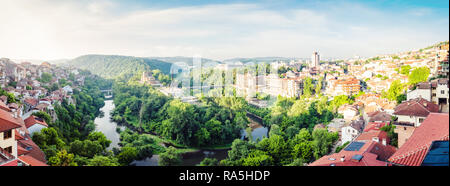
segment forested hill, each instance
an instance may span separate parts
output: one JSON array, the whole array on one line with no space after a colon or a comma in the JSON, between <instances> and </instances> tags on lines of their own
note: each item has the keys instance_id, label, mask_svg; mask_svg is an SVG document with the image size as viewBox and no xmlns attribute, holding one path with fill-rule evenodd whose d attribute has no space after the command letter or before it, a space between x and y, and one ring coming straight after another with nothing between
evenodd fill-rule
<instances>
[{"instance_id":1,"label":"forested hill","mask_svg":"<svg viewBox=\"0 0 450 186\"><path fill-rule=\"evenodd\" d=\"M128 56L108 55L85 55L76 58L67 62L69 64L78 68L83 69L89 70L93 73L105 78L111 79L116 78L123 75L128 76L133 75L141 71L146 71L158 69L164 73L169 75L171 64L170 63L155 59Z\"/></svg>"}]
</instances>

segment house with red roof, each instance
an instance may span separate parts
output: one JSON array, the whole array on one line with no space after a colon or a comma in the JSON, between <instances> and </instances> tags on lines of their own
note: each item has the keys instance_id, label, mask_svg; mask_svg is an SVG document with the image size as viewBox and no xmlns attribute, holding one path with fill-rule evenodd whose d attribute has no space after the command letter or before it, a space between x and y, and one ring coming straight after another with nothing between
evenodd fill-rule
<instances>
[{"instance_id":1,"label":"house with red roof","mask_svg":"<svg viewBox=\"0 0 450 186\"><path fill-rule=\"evenodd\" d=\"M31 135L32 137L34 132L40 132L43 128L47 128L48 126L48 125L43 119L33 115L31 115L26 119L24 120L25 124L26 127Z\"/></svg>"},{"instance_id":2,"label":"house with red roof","mask_svg":"<svg viewBox=\"0 0 450 186\"><path fill-rule=\"evenodd\" d=\"M362 133L364 128L365 123L362 117L358 120L354 120L345 126L341 128L341 140L342 144L343 144L347 142L352 141Z\"/></svg>"},{"instance_id":3,"label":"house with red roof","mask_svg":"<svg viewBox=\"0 0 450 186\"><path fill-rule=\"evenodd\" d=\"M439 112L439 106L423 98L417 98L402 102L395 109L394 115L398 117L397 121L393 123L396 127L395 132L398 133L398 146L401 147L408 139L412 134L416 128L420 126L421 124L430 113L435 113Z\"/></svg>"},{"instance_id":4,"label":"house with red roof","mask_svg":"<svg viewBox=\"0 0 450 186\"><path fill-rule=\"evenodd\" d=\"M28 131L25 124L24 120L11 112L4 109L0 109L0 166L17 166L24 165L37 166L41 166L46 165L45 162L46 162L45 155L36 144L32 141ZM28 157L21 157L26 156Z\"/></svg>"},{"instance_id":5,"label":"house with red roof","mask_svg":"<svg viewBox=\"0 0 450 186\"><path fill-rule=\"evenodd\" d=\"M395 147L388 145L384 145L374 141L353 141L342 150L338 153L335 153L330 155L324 156L308 165L311 166L388 166L391 164L386 161L391 155L395 153Z\"/></svg>"},{"instance_id":6,"label":"house with red roof","mask_svg":"<svg viewBox=\"0 0 450 186\"><path fill-rule=\"evenodd\" d=\"M28 112L29 111L38 105L39 101L37 99L29 97L30 98L25 98L23 102L24 102L25 108L24 112Z\"/></svg>"},{"instance_id":7,"label":"house with red roof","mask_svg":"<svg viewBox=\"0 0 450 186\"><path fill-rule=\"evenodd\" d=\"M8 153L9 154L15 157L17 156L17 143L15 139L15 130L13 129L19 128L21 127L20 123L17 123L17 122L11 113L6 111L2 109L0 109L0 148L4 156L6 151L6 157Z\"/></svg>"},{"instance_id":8,"label":"house with red roof","mask_svg":"<svg viewBox=\"0 0 450 186\"><path fill-rule=\"evenodd\" d=\"M365 126L364 131L364 132L368 132L373 130L378 131L383 127L390 124L388 123L390 122L370 122Z\"/></svg>"},{"instance_id":9,"label":"house with red roof","mask_svg":"<svg viewBox=\"0 0 450 186\"><path fill-rule=\"evenodd\" d=\"M420 166L424 160L430 148L431 144L435 141L449 141L449 113L430 113L420 126L415 129L410 138L387 160L394 165L405 166Z\"/></svg>"},{"instance_id":10,"label":"house with red roof","mask_svg":"<svg viewBox=\"0 0 450 186\"><path fill-rule=\"evenodd\" d=\"M355 141L372 141L380 143L384 145L390 144L389 143L390 141L388 135L387 137L387 132L379 130L370 130L372 131L364 132L355 139Z\"/></svg>"}]
</instances>

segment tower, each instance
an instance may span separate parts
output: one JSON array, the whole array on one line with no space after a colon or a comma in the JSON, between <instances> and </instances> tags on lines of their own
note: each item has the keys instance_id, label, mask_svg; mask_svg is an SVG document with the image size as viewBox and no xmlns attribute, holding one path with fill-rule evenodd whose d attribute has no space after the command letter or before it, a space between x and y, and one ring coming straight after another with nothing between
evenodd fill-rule
<instances>
[{"instance_id":1,"label":"tower","mask_svg":"<svg viewBox=\"0 0 450 186\"><path fill-rule=\"evenodd\" d=\"M311 62L310 67L318 67L320 62L320 58L318 52L314 52L311 57Z\"/></svg>"}]
</instances>

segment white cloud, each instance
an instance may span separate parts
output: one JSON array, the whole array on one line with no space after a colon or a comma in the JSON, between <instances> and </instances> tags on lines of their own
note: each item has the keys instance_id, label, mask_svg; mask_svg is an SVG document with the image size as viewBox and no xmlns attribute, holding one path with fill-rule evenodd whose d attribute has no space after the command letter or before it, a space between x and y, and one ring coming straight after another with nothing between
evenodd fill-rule
<instances>
[{"instance_id":1,"label":"white cloud","mask_svg":"<svg viewBox=\"0 0 450 186\"><path fill-rule=\"evenodd\" d=\"M435 25L434 21L397 24L399 20L409 22L400 17L392 18L383 12L362 6L339 5L318 10L304 8L288 9L282 11L263 8L257 4L234 4L194 6L163 9L141 9L132 11L110 1L65 1L37 0L32 3L28 0L2 1L0 7L5 7L0 13L0 57L47 59L70 58L93 53L144 56L191 56L196 54L215 59L238 57L275 56L308 57L313 50L318 50L328 57L342 57L356 55L373 55L394 49L403 50L408 48L424 46L443 39L448 39L448 17L437 21L446 25ZM360 18L352 18L360 14Z\"/></svg>"}]
</instances>

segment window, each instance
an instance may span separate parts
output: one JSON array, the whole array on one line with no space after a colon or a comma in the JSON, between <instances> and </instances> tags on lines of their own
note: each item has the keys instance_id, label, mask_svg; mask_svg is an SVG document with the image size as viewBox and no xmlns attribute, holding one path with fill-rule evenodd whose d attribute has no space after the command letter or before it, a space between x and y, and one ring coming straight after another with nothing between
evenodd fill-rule
<instances>
[{"instance_id":1,"label":"window","mask_svg":"<svg viewBox=\"0 0 450 186\"><path fill-rule=\"evenodd\" d=\"M5 148L3 149L10 154L12 153L12 146Z\"/></svg>"},{"instance_id":2,"label":"window","mask_svg":"<svg viewBox=\"0 0 450 186\"><path fill-rule=\"evenodd\" d=\"M406 130L406 127L404 127L404 130Z\"/></svg>"},{"instance_id":3,"label":"window","mask_svg":"<svg viewBox=\"0 0 450 186\"><path fill-rule=\"evenodd\" d=\"M424 118L419 118L419 123L422 123L424 120Z\"/></svg>"},{"instance_id":4,"label":"window","mask_svg":"<svg viewBox=\"0 0 450 186\"><path fill-rule=\"evenodd\" d=\"M10 130L5 132L4 133L4 138L5 140L11 138L12 136L12 130Z\"/></svg>"},{"instance_id":5,"label":"window","mask_svg":"<svg viewBox=\"0 0 450 186\"><path fill-rule=\"evenodd\" d=\"M445 94L445 90L441 90L441 94Z\"/></svg>"}]
</instances>

